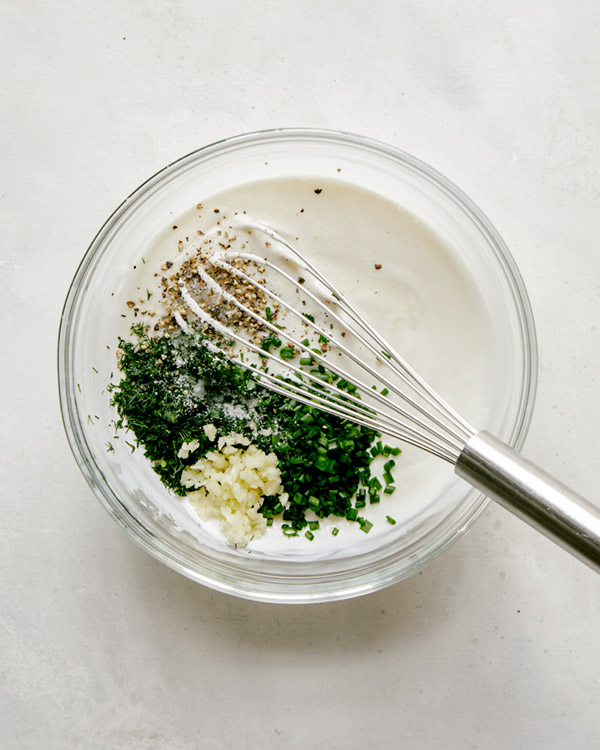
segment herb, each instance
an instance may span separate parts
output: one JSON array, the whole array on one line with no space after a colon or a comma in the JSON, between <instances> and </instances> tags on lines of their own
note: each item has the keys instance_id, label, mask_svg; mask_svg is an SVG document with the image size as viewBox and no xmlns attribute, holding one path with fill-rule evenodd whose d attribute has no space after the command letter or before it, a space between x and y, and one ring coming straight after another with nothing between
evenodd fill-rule
<instances>
[{"instance_id":1,"label":"herb","mask_svg":"<svg viewBox=\"0 0 600 750\"><path fill-rule=\"evenodd\" d=\"M280 357L283 359L293 359L296 355L296 351L293 347L289 346L287 347L282 347L279 352Z\"/></svg>"},{"instance_id":2,"label":"herb","mask_svg":"<svg viewBox=\"0 0 600 750\"><path fill-rule=\"evenodd\" d=\"M119 340L121 380L108 386L120 418L115 423L116 429L129 428L165 485L183 497L188 491L179 483L182 470L215 447L202 429L208 424L215 425L218 436L241 432L262 450L277 454L283 487L290 499L289 507L284 509L278 496L266 497L260 510L270 524L275 516L283 516L282 532L287 536L295 536L305 527L309 540L320 526L318 520L332 515L359 523L365 534L371 529L371 523L358 516L358 508L365 507L367 494L371 503L378 503L381 481L371 476L370 463L375 455L391 455L392 449L382 445L379 433L268 390L254 381L250 372L204 346L199 331L177 332L167 336L149 336L142 324L132 326L133 340ZM340 391L352 392L352 386L319 366L318 373L325 382L335 382ZM177 456L182 444L197 439L200 447L185 459ZM395 461L386 462L386 490L391 484L391 470ZM282 344L271 340L267 346Z\"/></svg>"}]
</instances>

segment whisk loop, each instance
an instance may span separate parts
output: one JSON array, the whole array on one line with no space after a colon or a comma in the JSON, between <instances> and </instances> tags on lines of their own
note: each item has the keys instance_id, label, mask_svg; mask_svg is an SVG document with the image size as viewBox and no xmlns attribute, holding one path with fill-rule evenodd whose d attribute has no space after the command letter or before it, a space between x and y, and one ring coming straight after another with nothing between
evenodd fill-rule
<instances>
[{"instance_id":1,"label":"whisk loop","mask_svg":"<svg viewBox=\"0 0 600 750\"><path fill-rule=\"evenodd\" d=\"M217 250L205 259L205 267L197 270L198 276L219 301L235 308L266 332L283 339L298 352L306 353L312 364L320 365L352 387L350 393L329 387L322 378L289 360L285 360L286 379L238 356L235 362L249 369L257 380L270 389L314 407L345 418L404 441L453 463L475 430L450 407L367 322L351 303L319 272L317 268L284 238L269 228L249 223L251 230L260 231L292 254L291 259L284 256L279 260L290 261L303 273L302 284L278 264L250 252ZM282 359L251 339L243 328L225 324L216 316L214 298L210 310L198 302L182 277L179 283L182 298L191 312L219 333L282 369ZM260 279L233 264L237 260L242 260L256 268L266 269L302 292L303 299L325 315L329 322L329 329L315 320L313 315L302 313ZM287 316L285 326L274 323L264 309L254 308L216 282L208 269L212 265L265 296ZM296 333L297 328L310 330L319 341L327 343L321 353L306 339ZM355 365L358 374L351 374L336 363L333 352L337 352ZM308 274L312 275L312 281L326 290L327 298L312 291L307 283ZM399 398L387 398L372 388L377 382L382 390ZM296 330L288 325L292 321L296 322ZM360 357L356 352L357 345L361 350Z\"/></svg>"},{"instance_id":2,"label":"whisk loop","mask_svg":"<svg viewBox=\"0 0 600 750\"><path fill-rule=\"evenodd\" d=\"M224 347L206 338L206 346L225 352L237 364L250 370L254 378L267 388L314 407L394 437L452 463L458 475L600 572L600 510L485 431L478 432L450 407L312 263L287 240L270 228L250 221L239 225L249 233L258 232L269 238L280 253L277 262L248 251L232 251L228 245L202 257L190 273L180 275L178 285L183 310L174 310L174 315L183 328L189 313L231 345ZM307 307L312 313L302 312L278 288L283 284L295 290L300 308ZM278 354L271 353L269 342L279 344ZM273 373L266 364L274 365Z\"/></svg>"}]
</instances>

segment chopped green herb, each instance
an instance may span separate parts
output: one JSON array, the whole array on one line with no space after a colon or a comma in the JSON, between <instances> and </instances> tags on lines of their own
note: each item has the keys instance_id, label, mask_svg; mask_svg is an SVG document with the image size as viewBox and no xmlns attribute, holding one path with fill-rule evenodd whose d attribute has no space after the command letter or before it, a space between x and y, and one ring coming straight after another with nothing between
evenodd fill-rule
<instances>
[{"instance_id":1,"label":"chopped green herb","mask_svg":"<svg viewBox=\"0 0 600 750\"><path fill-rule=\"evenodd\" d=\"M363 518L359 518L357 519L360 525L361 530L365 533L369 533L369 532L373 526L372 522L369 521Z\"/></svg>"},{"instance_id":2,"label":"chopped green herb","mask_svg":"<svg viewBox=\"0 0 600 750\"><path fill-rule=\"evenodd\" d=\"M283 486L290 499L289 507L284 509L277 496L265 497L260 511L272 526L274 516L283 517L282 534L296 536L303 530L312 534L320 528L319 519L335 516L358 522L358 509L366 506L367 493L371 503L378 502L381 483L371 475L370 463L374 455L380 455L384 449L378 433L268 390L253 380L251 372L228 361L224 356L203 346L203 336L197 331L179 332L166 336L149 336L141 323L132 326L133 340L119 340L121 379L108 387L119 416L115 423L116 431L128 427L165 485L181 496L189 491L180 484L182 470L215 447L202 430L205 424L214 424L218 435L241 433L266 452L277 454ZM318 375L343 391L351 392L351 385L319 366ZM194 439L201 444L187 460L177 456L182 443ZM262 345L263 351L275 347L297 354L293 347L284 347L275 335L264 338ZM310 510L313 521L305 518ZM339 533L337 526L331 533Z\"/></svg>"},{"instance_id":3,"label":"chopped green herb","mask_svg":"<svg viewBox=\"0 0 600 750\"><path fill-rule=\"evenodd\" d=\"M263 339L260 345L261 349L267 352L270 352L271 347L279 348L282 344L281 340L274 334L271 334Z\"/></svg>"}]
</instances>

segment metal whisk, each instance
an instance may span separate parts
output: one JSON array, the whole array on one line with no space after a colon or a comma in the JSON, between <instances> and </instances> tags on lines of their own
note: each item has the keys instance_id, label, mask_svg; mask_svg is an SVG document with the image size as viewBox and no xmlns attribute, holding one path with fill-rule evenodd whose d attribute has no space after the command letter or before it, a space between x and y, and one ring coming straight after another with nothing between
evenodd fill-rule
<instances>
[{"instance_id":1,"label":"metal whisk","mask_svg":"<svg viewBox=\"0 0 600 750\"><path fill-rule=\"evenodd\" d=\"M180 325L186 329L190 311L206 329L213 329L221 338L221 345L207 344L225 352L237 364L249 369L257 381L271 390L409 443L453 464L455 473L600 572L600 509L566 487L486 431L476 431L439 396L313 264L282 236L262 224L248 223L242 227L249 232L262 232L281 252L276 262L247 251L233 251L225 244L179 277L180 309L173 312ZM282 288L287 285L299 299L293 305ZM275 354L270 351L271 344L279 346Z\"/></svg>"}]
</instances>

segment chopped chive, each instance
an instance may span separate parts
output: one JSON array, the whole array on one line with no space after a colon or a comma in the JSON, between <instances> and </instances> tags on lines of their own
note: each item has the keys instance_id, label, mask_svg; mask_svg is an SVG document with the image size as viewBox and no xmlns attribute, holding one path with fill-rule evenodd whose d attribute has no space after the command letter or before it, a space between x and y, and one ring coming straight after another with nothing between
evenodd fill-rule
<instances>
[{"instance_id":1,"label":"chopped chive","mask_svg":"<svg viewBox=\"0 0 600 750\"><path fill-rule=\"evenodd\" d=\"M389 390L387 388L383 388L381 391L381 395L383 396L387 396L389 394Z\"/></svg>"},{"instance_id":2,"label":"chopped chive","mask_svg":"<svg viewBox=\"0 0 600 750\"><path fill-rule=\"evenodd\" d=\"M296 355L296 350L292 347L282 347L279 352L281 358L288 360L293 359Z\"/></svg>"},{"instance_id":3,"label":"chopped chive","mask_svg":"<svg viewBox=\"0 0 600 750\"><path fill-rule=\"evenodd\" d=\"M308 497L308 506L314 510L318 509L320 505L319 499L313 496Z\"/></svg>"},{"instance_id":4,"label":"chopped chive","mask_svg":"<svg viewBox=\"0 0 600 750\"><path fill-rule=\"evenodd\" d=\"M336 527L334 527L331 532L333 536L337 536L339 532L339 529Z\"/></svg>"},{"instance_id":5,"label":"chopped chive","mask_svg":"<svg viewBox=\"0 0 600 750\"><path fill-rule=\"evenodd\" d=\"M381 483L377 477L373 477L369 482L369 486L370 490L378 491L382 489L382 487Z\"/></svg>"},{"instance_id":6,"label":"chopped chive","mask_svg":"<svg viewBox=\"0 0 600 750\"><path fill-rule=\"evenodd\" d=\"M314 539L314 535L311 531L307 530L305 533L305 537L310 541L313 541Z\"/></svg>"},{"instance_id":7,"label":"chopped chive","mask_svg":"<svg viewBox=\"0 0 600 750\"><path fill-rule=\"evenodd\" d=\"M388 515L387 514L386 519L390 524L394 525L398 522L395 519Z\"/></svg>"},{"instance_id":8,"label":"chopped chive","mask_svg":"<svg viewBox=\"0 0 600 750\"><path fill-rule=\"evenodd\" d=\"M272 334L263 339L260 345L261 349L267 352L270 352L271 347L279 348L282 343L278 337Z\"/></svg>"},{"instance_id":9,"label":"chopped chive","mask_svg":"<svg viewBox=\"0 0 600 750\"><path fill-rule=\"evenodd\" d=\"M395 490L396 489L394 485L390 484L389 485L385 487L383 491L385 493L383 494L392 495Z\"/></svg>"}]
</instances>

